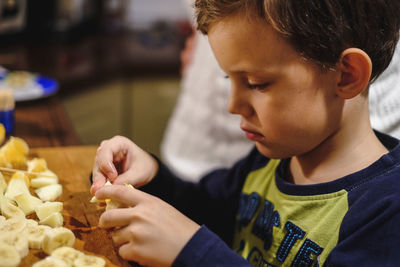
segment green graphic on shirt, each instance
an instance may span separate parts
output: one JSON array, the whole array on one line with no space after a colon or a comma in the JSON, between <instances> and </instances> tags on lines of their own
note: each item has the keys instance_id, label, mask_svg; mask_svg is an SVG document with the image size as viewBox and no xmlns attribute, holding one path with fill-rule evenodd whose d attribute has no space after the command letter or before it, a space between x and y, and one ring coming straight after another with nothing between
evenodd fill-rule
<instances>
[{"instance_id":1,"label":"green graphic on shirt","mask_svg":"<svg viewBox=\"0 0 400 267\"><path fill-rule=\"evenodd\" d=\"M275 173L280 160L271 160L266 166L250 173L247 178L243 188L237 218L237 224L234 245L234 249L250 262L254 266L322 266L331 251L337 244L341 222L348 209L347 191L343 190L334 193L315 195L300 196L284 194L277 187L275 181Z\"/></svg>"}]
</instances>

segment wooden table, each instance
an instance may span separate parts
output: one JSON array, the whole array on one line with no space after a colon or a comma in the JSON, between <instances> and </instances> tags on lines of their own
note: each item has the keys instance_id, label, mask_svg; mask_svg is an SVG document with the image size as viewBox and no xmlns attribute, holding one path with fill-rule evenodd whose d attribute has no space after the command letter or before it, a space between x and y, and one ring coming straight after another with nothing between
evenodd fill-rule
<instances>
[{"instance_id":1,"label":"wooden table","mask_svg":"<svg viewBox=\"0 0 400 267\"><path fill-rule=\"evenodd\" d=\"M130 266L129 263L123 260L118 256L114 247L109 233L103 229L97 227L99 217L104 210L96 205L89 202L92 196L89 192L90 185L90 175L92 168L97 147L91 146L73 146L69 147L37 148L31 150L31 156L45 158L48 164L48 168L58 175L60 182L63 186L63 194L58 200L64 202L64 208L62 212L64 219L64 226L72 230L76 237L75 248L80 250L88 254L100 256L106 260L108 266ZM20 266L30 266L35 262L48 256L43 251L39 250L31 249L28 256L23 259Z\"/></svg>"}]
</instances>

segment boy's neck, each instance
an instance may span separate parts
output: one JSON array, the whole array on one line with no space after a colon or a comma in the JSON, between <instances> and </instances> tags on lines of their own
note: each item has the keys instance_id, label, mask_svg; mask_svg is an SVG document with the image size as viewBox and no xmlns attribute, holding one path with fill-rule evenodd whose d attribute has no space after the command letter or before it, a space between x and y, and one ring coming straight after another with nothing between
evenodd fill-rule
<instances>
[{"instance_id":1,"label":"boy's neck","mask_svg":"<svg viewBox=\"0 0 400 267\"><path fill-rule=\"evenodd\" d=\"M378 139L371 127L368 119L367 121L356 123L350 120L342 125L340 130L328 138L314 150L302 155L292 157L289 167L287 171L289 181L295 184L314 184L328 182L332 181L361 170L367 167L377 160L388 151Z\"/></svg>"}]
</instances>

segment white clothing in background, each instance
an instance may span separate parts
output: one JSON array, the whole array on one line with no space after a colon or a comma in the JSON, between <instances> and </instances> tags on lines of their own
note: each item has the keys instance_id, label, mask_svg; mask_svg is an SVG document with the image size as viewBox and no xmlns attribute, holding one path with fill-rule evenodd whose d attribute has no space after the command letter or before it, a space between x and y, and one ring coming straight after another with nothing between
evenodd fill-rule
<instances>
[{"instance_id":1,"label":"white clothing in background","mask_svg":"<svg viewBox=\"0 0 400 267\"><path fill-rule=\"evenodd\" d=\"M198 34L195 39L195 44L192 61L185 72L181 85L181 91L176 106L168 124L161 147L161 155L164 162L171 170L179 176L188 180L196 181L207 172L219 167L229 167L235 162L249 152L254 143L248 140L240 128L240 116L228 113L227 108L229 93L229 80L224 77L225 75L218 65L213 55L206 36Z\"/></svg>"},{"instance_id":2,"label":"white clothing in background","mask_svg":"<svg viewBox=\"0 0 400 267\"><path fill-rule=\"evenodd\" d=\"M373 128L385 133L387 133L395 137L400 138L400 43L398 43L391 63L385 71L371 86L369 90L370 113L371 123Z\"/></svg>"}]
</instances>

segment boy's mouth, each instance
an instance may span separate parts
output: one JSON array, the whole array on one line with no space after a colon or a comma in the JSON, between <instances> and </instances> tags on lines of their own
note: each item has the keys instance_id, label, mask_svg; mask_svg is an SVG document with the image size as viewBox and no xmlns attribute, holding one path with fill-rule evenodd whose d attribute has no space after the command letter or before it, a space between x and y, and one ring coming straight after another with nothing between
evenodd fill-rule
<instances>
[{"instance_id":1,"label":"boy's mouth","mask_svg":"<svg viewBox=\"0 0 400 267\"><path fill-rule=\"evenodd\" d=\"M261 141L264 137L263 135L259 133L252 130L248 129L244 127L241 127L241 128L245 133L246 137L250 140L255 141Z\"/></svg>"}]
</instances>

